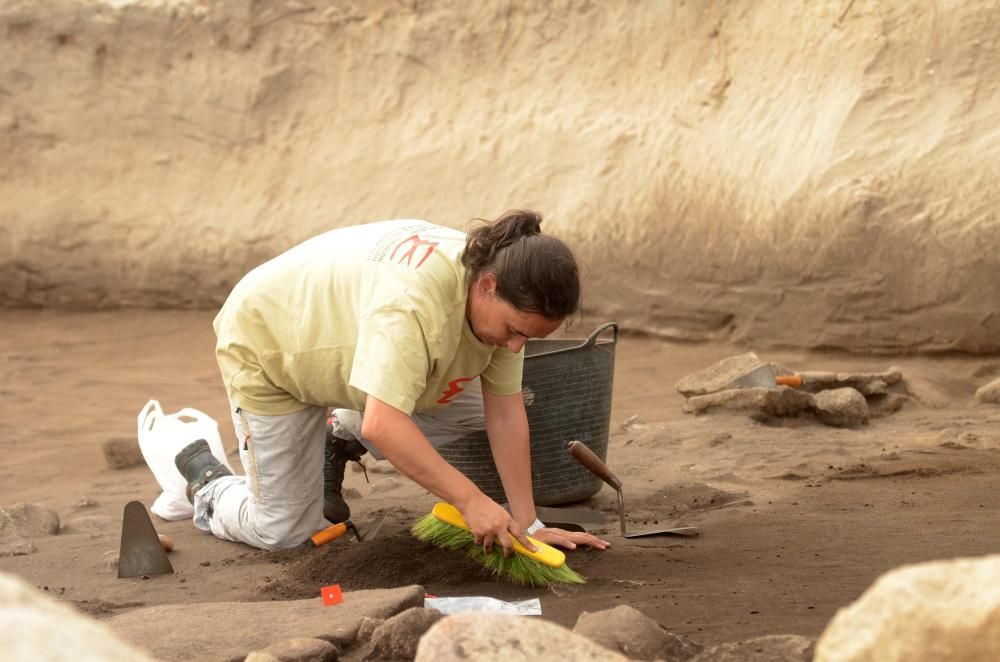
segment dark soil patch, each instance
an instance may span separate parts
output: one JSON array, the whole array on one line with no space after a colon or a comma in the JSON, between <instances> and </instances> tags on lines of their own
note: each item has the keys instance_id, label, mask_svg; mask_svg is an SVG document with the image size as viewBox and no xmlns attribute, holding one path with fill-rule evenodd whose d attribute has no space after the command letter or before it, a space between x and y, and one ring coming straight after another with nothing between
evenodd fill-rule
<instances>
[{"instance_id":1,"label":"dark soil patch","mask_svg":"<svg viewBox=\"0 0 1000 662\"><path fill-rule=\"evenodd\" d=\"M522 595L525 589L495 577L481 565L461 551L443 550L415 539L405 530L363 542L340 540L317 549L303 548L273 553L271 561L288 565L282 577L261 586L261 592L270 599L299 599L317 595L320 587L337 583L346 591L420 585L433 594L453 595L489 594L497 597Z\"/></svg>"}]
</instances>

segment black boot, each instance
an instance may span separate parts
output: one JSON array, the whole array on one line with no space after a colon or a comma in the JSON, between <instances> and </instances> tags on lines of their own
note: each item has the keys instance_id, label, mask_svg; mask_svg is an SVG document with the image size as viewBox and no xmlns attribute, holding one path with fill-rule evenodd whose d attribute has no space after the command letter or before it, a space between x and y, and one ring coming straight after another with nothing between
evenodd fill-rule
<instances>
[{"instance_id":1,"label":"black boot","mask_svg":"<svg viewBox=\"0 0 1000 662\"><path fill-rule=\"evenodd\" d=\"M180 451L175 458L175 464L182 475L188 482L186 492L188 500L193 504L194 496L204 485L219 477L233 474L212 454L207 441L200 439L190 444Z\"/></svg>"},{"instance_id":2,"label":"black boot","mask_svg":"<svg viewBox=\"0 0 1000 662\"><path fill-rule=\"evenodd\" d=\"M358 461L368 451L361 443L355 440L345 439L333 436L331 431L327 429L324 462L324 517L331 522L338 523L347 521L350 516L350 509L345 500L342 493L342 487L345 474L345 468L348 461Z\"/></svg>"}]
</instances>

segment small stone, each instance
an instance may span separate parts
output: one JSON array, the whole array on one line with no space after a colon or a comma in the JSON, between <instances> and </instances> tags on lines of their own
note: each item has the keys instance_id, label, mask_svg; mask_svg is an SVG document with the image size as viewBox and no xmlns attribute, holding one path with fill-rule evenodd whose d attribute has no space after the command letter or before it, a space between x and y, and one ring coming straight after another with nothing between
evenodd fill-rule
<instances>
[{"instance_id":1,"label":"small stone","mask_svg":"<svg viewBox=\"0 0 1000 662\"><path fill-rule=\"evenodd\" d=\"M622 423L622 428L624 431L643 430L649 428L648 423L637 415L631 416Z\"/></svg>"},{"instance_id":2,"label":"small stone","mask_svg":"<svg viewBox=\"0 0 1000 662\"><path fill-rule=\"evenodd\" d=\"M30 539L18 536L12 536L6 538L0 539L0 557L7 557L28 555L36 552L37 548Z\"/></svg>"},{"instance_id":3,"label":"small stone","mask_svg":"<svg viewBox=\"0 0 1000 662\"><path fill-rule=\"evenodd\" d=\"M819 420L828 425L839 427L854 427L868 422L869 413L866 399L860 392L853 388L846 387L821 391L813 396L814 404L814 410Z\"/></svg>"},{"instance_id":4,"label":"small stone","mask_svg":"<svg viewBox=\"0 0 1000 662\"><path fill-rule=\"evenodd\" d=\"M112 469L123 469L141 465L145 462L136 438L130 437L117 437L106 440L102 447L103 455L108 466Z\"/></svg>"},{"instance_id":5,"label":"small stone","mask_svg":"<svg viewBox=\"0 0 1000 662\"><path fill-rule=\"evenodd\" d=\"M37 536L58 534L60 528L59 516L53 511L38 504L18 503L11 507L0 511L0 533L32 538Z\"/></svg>"},{"instance_id":6,"label":"small stone","mask_svg":"<svg viewBox=\"0 0 1000 662\"><path fill-rule=\"evenodd\" d=\"M117 571L119 563L119 550L112 550L104 553L103 556L103 562L105 569L113 572Z\"/></svg>"},{"instance_id":7,"label":"small stone","mask_svg":"<svg viewBox=\"0 0 1000 662\"><path fill-rule=\"evenodd\" d=\"M391 463L386 460L376 460L367 465L367 467L369 472L379 474L397 474L398 472L396 468Z\"/></svg>"},{"instance_id":8,"label":"small stone","mask_svg":"<svg viewBox=\"0 0 1000 662\"><path fill-rule=\"evenodd\" d=\"M630 606L621 605L614 608L596 612L582 612L572 630L611 650L620 652L633 660L650 660L663 659L680 662L697 655L704 647L682 636L667 631L656 621Z\"/></svg>"},{"instance_id":9,"label":"small stone","mask_svg":"<svg viewBox=\"0 0 1000 662\"><path fill-rule=\"evenodd\" d=\"M76 510L87 509L95 507L99 504L90 497L84 496L71 505L71 509Z\"/></svg>"},{"instance_id":10,"label":"small stone","mask_svg":"<svg viewBox=\"0 0 1000 662\"><path fill-rule=\"evenodd\" d=\"M979 388L975 394L975 401L978 403L983 403L1000 404L1000 378L999 378Z\"/></svg>"},{"instance_id":11,"label":"small stone","mask_svg":"<svg viewBox=\"0 0 1000 662\"><path fill-rule=\"evenodd\" d=\"M372 484L370 488L370 493L382 493L394 490L400 486L400 481L393 477L387 477Z\"/></svg>"}]
</instances>

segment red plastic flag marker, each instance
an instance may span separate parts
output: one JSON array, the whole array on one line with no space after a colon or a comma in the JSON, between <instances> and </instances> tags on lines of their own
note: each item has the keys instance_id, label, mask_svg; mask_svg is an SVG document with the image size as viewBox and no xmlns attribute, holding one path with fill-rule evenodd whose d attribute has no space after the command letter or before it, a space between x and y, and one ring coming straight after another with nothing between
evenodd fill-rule
<instances>
[{"instance_id":1,"label":"red plastic flag marker","mask_svg":"<svg viewBox=\"0 0 1000 662\"><path fill-rule=\"evenodd\" d=\"M325 607L340 604L343 600L341 588L339 584L332 584L334 585L326 586L321 588L321 596Z\"/></svg>"}]
</instances>

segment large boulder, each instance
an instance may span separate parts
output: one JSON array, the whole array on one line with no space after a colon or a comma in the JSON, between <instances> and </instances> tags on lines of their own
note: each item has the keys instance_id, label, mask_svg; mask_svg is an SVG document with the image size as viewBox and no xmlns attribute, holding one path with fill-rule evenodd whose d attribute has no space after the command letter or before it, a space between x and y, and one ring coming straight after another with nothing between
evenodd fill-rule
<instances>
[{"instance_id":1,"label":"large boulder","mask_svg":"<svg viewBox=\"0 0 1000 662\"><path fill-rule=\"evenodd\" d=\"M0 660L46 662L73 662L81 660L108 662L152 662L152 658L142 651L118 638L111 629L63 603L53 600L14 575L0 573Z\"/></svg>"},{"instance_id":2,"label":"large boulder","mask_svg":"<svg viewBox=\"0 0 1000 662\"><path fill-rule=\"evenodd\" d=\"M499 659L508 662L537 662L541 660L572 660L576 662L625 662L629 658L600 646L583 636L550 622L538 619L487 613L466 613L445 617L428 630L418 645L415 662L492 662Z\"/></svg>"},{"instance_id":3,"label":"large boulder","mask_svg":"<svg viewBox=\"0 0 1000 662\"><path fill-rule=\"evenodd\" d=\"M941 662L979 662L996 659L1000 648L1000 554L984 557L931 562L900 567L884 574L853 604L839 611L826 628L817 645L815 662Z\"/></svg>"}]
</instances>

